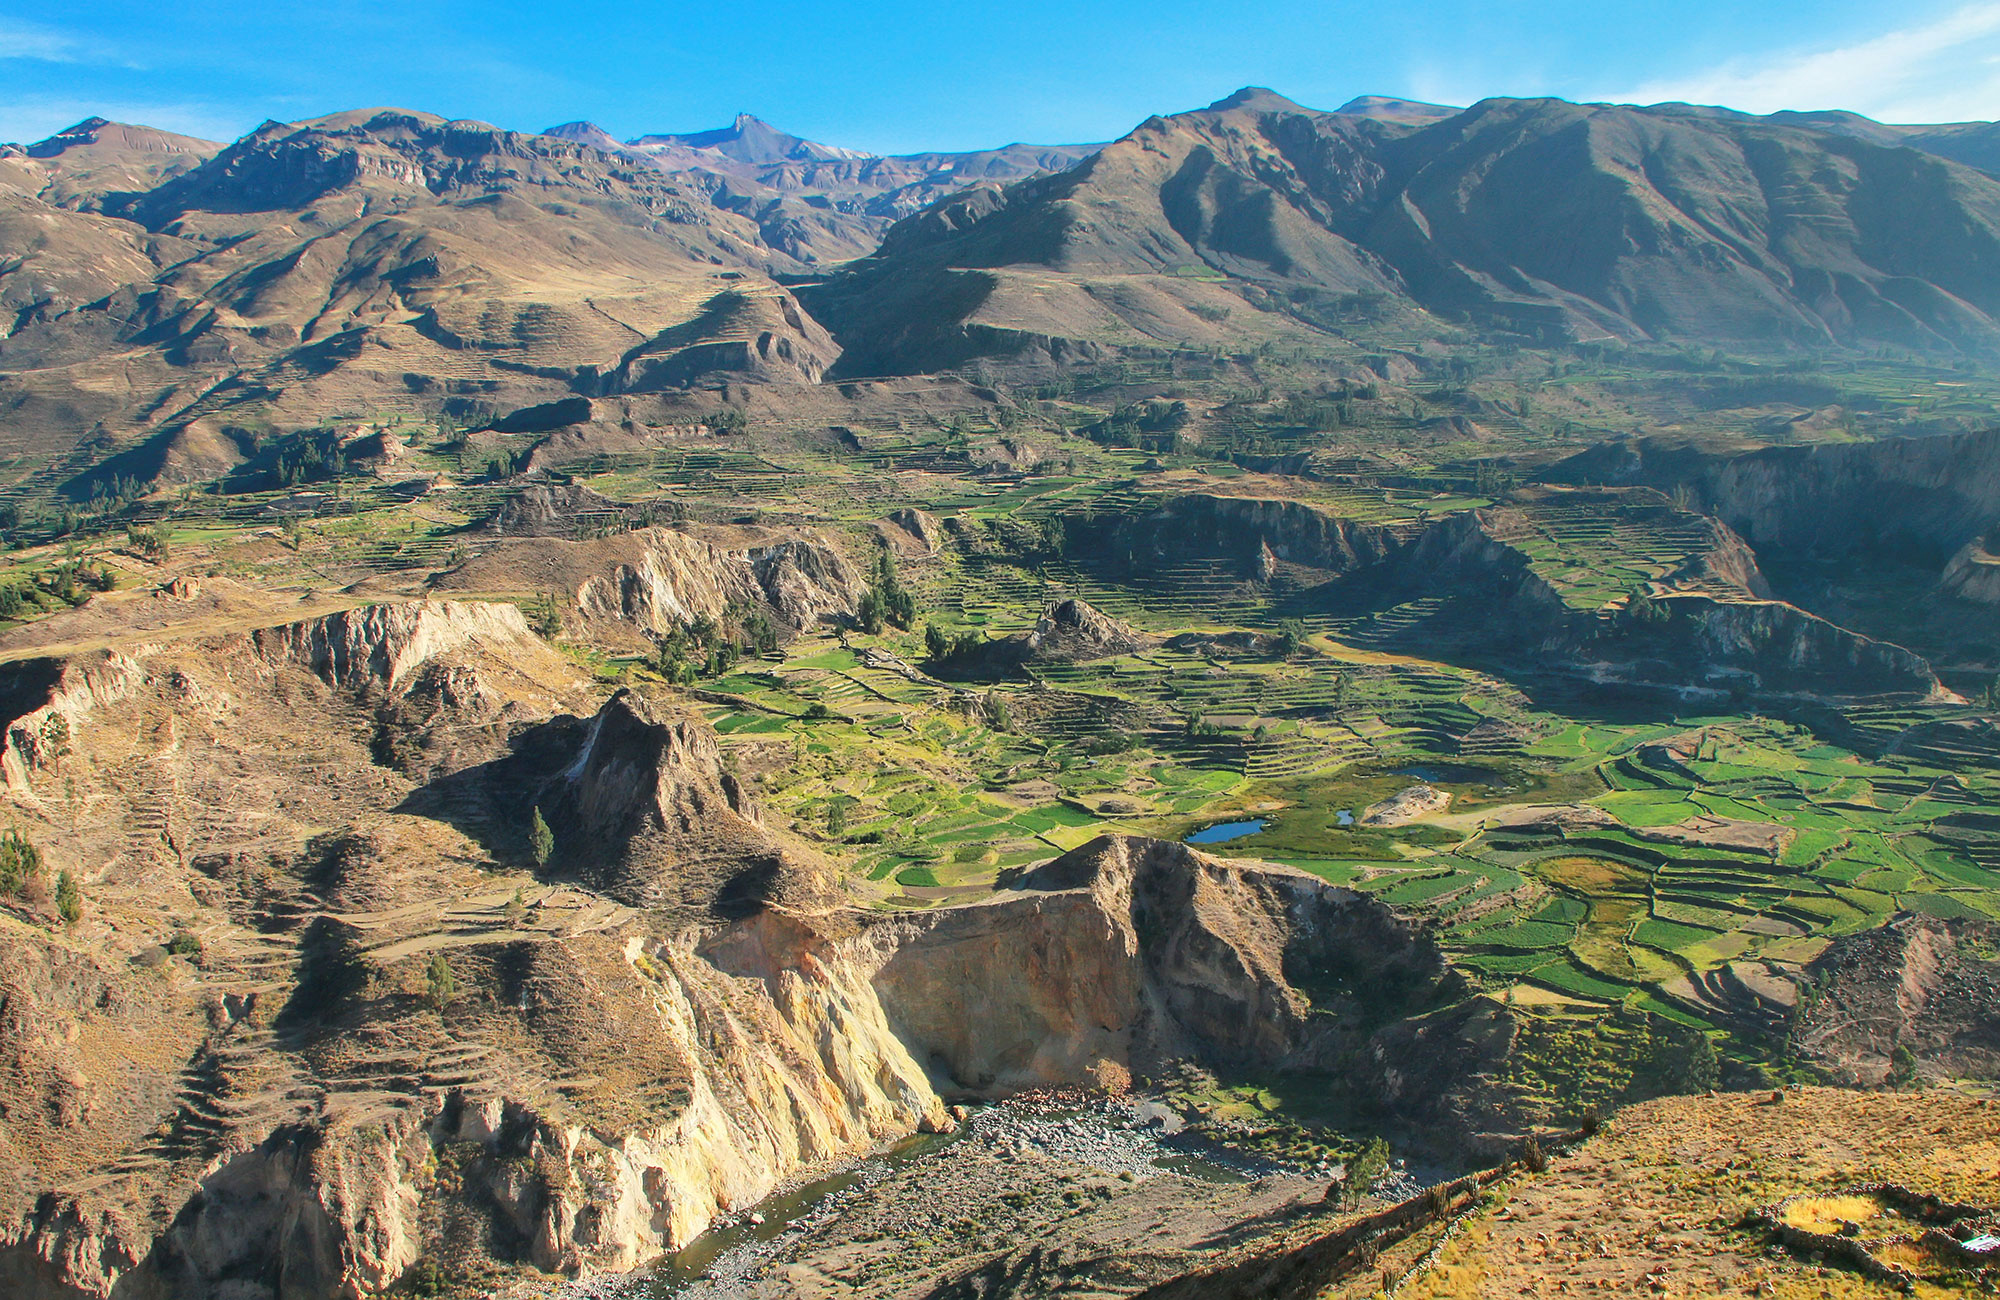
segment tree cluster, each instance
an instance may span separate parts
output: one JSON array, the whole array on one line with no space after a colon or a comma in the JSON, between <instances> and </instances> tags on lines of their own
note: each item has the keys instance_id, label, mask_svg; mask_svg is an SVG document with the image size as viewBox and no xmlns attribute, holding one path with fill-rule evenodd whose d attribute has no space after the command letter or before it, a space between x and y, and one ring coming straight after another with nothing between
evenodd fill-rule
<instances>
[{"instance_id":1,"label":"tree cluster","mask_svg":"<svg viewBox=\"0 0 2000 1300\"><path fill-rule=\"evenodd\" d=\"M767 611L758 606L731 606L720 621L704 615L663 635L655 647L653 669L671 683L685 685L700 678L726 675L745 654L766 655L778 649L778 629Z\"/></svg>"},{"instance_id":2,"label":"tree cluster","mask_svg":"<svg viewBox=\"0 0 2000 1300\"><path fill-rule=\"evenodd\" d=\"M39 849L16 829L0 832L0 895L17 896L24 891L30 879L39 875L42 869L42 861Z\"/></svg>"},{"instance_id":3,"label":"tree cluster","mask_svg":"<svg viewBox=\"0 0 2000 1300\"><path fill-rule=\"evenodd\" d=\"M940 663L977 654L985 644L985 637L977 629L957 634L948 633L933 622L925 627L925 645L927 657L934 663Z\"/></svg>"},{"instance_id":4,"label":"tree cluster","mask_svg":"<svg viewBox=\"0 0 2000 1300\"><path fill-rule=\"evenodd\" d=\"M885 549L878 556L869 587L857 605L856 620L862 629L872 634L880 633L886 624L907 631L915 623L916 605L915 596L902 586L893 559Z\"/></svg>"}]
</instances>

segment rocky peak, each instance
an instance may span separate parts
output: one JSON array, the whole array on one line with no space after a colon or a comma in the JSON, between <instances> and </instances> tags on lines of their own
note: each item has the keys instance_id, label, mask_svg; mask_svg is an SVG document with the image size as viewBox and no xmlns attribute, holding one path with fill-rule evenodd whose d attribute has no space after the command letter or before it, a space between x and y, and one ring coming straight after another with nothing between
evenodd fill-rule
<instances>
[{"instance_id":1,"label":"rocky peak","mask_svg":"<svg viewBox=\"0 0 2000 1300\"><path fill-rule=\"evenodd\" d=\"M619 843L650 831L692 831L705 819L726 812L747 818L755 813L743 789L722 768L718 743L714 731L696 719L668 717L630 688L617 691L590 721L573 763L560 776L560 787L578 829L594 843Z\"/></svg>"},{"instance_id":2,"label":"rocky peak","mask_svg":"<svg viewBox=\"0 0 2000 1300\"><path fill-rule=\"evenodd\" d=\"M747 916L776 901L822 900L828 885L812 864L787 851L758 822L758 811L747 789L724 766L717 736L702 718L675 714L637 692L621 688L591 718L550 724L552 750L568 761L529 793L554 833L556 865L575 871L626 904L702 915Z\"/></svg>"},{"instance_id":3,"label":"rocky peak","mask_svg":"<svg viewBox=\"0 0 2000 1300\"><path fill-rule=\"evenodd\" d=\"M1042 660L1079 661L1130 653L1145 645L1144 639L1127 626L1105 615L1081 599L1071 598L1054 602L1047 607L1026 639L1026 649L1031 657Z\"/></svg>"}]
</instances>

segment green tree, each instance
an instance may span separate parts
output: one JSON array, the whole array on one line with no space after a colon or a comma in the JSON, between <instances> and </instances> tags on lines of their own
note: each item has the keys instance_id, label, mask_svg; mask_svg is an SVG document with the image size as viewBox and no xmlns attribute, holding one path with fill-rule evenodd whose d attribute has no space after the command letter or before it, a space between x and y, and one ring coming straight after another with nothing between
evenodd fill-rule
<instances>
[{"instance_id":1,"label":"green tree","mask_svg":"<svg viewBox=\"0 0 2000 1300\"><path fill-rule=\"evenodd\" d=\"M538 805L533 810L529 837L531 851L535 864L539 867L546 866L553 854L555 846L554 835Z\"/></svg>"},{"instance_id":2,"label":"green tree","mask_svg":"<svg viewBox=\"0 0 2000 1300\"><path fill-rule=\"evenodd\" d=\"M65 925L73 925L80 921L82 913L82 893L80 885L73 874L66 869L58 873L55 899L58 915Z\"/></svg>"},{"instance_id":3,"label":"green tree","mask_svg":"<svg viewBox=\"0 0 2000 1300\"><path fill-rule=\"evenodd\" d=\"M662 638L656 649L654 664L655 670L670 683L680 685L691 683L696 677L695 667L689 658L690 644L685 630L675 629Z\"/></svg>"},{"instance_id":4,"label":"green tree","mask_svg":"<svg viewBox=\"0 0 2000 1300\"><path fill-rule=\"evenodd\" d=\"M459 986L442 952L433 951L425 971L425 1002L434 1009L441 1009L457 995Z\"/></svg>"},{"instance_id":5,"label":"green tree","mask_svg":"<svg viewBox=\"0 0 2000 1300\"><path fill-rule=\"evenodd\" d=\"M743 621L743 631L748 648L756 654L766 655L774 652L778 646L778 633L770 618L761 610L752 610Z\"/></svg>"},{"instance_id":6,"label":"green tree","mask_svg":"<svg viewBox=\"0 0 2000 1300\"><path fill-rule=\"evenodd\" d=\"M1305 642L1306 630L1304 623L1296 619L1289 619L1279 622L1277 637L1277 650L1280 656L1288 659L1299 653Z\"/></svg>"},{"instance_id":7,"label":"green tree","mask_svg":"<svg viewBox=\"0 0 2000 1300\"><path fill-rule=\"evenodd\" d=\"M863 630L873 634L880 633L886 623L906 631L914 625L916 614L915 596L901 585L891 553L886 548L878 554L869 587L857 604L856 619Z\"/></svg>"},{"instance_id":8,"label":"green tree","mask_svg":"<svg viewBox=\"0 0 2000 1300\"><path fill-rule=\"evenodd\" d=\"M535 605L531 618L534 629L537 633L545 637L554 637L562 631L562 616L555 592L544 592Z\"/></svg>"},{"instance_id":9,"label":"green tree","mask_svg":"<svg viewBox=\"0 0 2000 1300\"><path fill-rule=\"evenodd\" d=\"M11 829L0 834L0 894L19 895L30 878L40 873L41 857L38 849L17 830Z\"/></svg>"},{"instance_id":10,"label":"green tree","mask_svg":"<svg viewBox=\"0 0 2000 1300\"><path fill-rule=\"evenodd\" d=\"M1359 1202L1388 1171L1390 1156L1388 1144L1381 1137L1376 1137L1359 1153L1345 1164L1341 1185L1343 1199L1351 1203Z\"/></svg>"}]
</instances>

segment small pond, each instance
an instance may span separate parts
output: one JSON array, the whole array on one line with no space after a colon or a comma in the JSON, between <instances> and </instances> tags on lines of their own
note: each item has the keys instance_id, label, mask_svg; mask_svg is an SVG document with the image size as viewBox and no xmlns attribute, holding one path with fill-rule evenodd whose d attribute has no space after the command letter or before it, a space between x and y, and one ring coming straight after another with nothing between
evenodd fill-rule
<instances>
[{"instance_id":1,"label":"small pond","mask_svg":"<svg viewBox=\"0 0 2000 1300\"><path fill-rule=\"evenodd\" d=\"M1262 818L1221 823L1188 834L1184 842L1199 845L1227 842L1257 834L1266 828L1267 820Z\"/></svg>"}]
</instances>

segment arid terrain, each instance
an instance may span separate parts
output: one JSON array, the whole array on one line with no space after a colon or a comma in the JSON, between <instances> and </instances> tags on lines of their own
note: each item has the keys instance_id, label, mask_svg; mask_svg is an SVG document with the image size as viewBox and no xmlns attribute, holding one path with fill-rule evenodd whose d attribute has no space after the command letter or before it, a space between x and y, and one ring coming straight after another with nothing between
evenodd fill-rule
<instances>
[{"instance_id":1,"label":"arid terrain","mask_svg":"<svg viewBox=\"0 0 2000 1300\"><path fill-rule=\"evenodd\" d=\"M1100 143L881 156L795 138L747 114L721 130L615 137L584 121L533 134L385 107L265 126L226 145L98 118L0 157L0 1293L32 1300L293 1300L369 1296L869 1298L1978 1294L2000 1268L2000 180L1991 124L1893 128L1856 116L1491 100L1461 109L1367 95L1329 113L1253 88Z\"/></svg>"}]
</instances>

